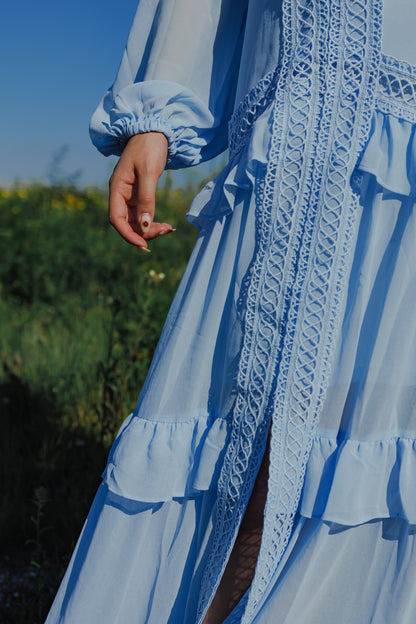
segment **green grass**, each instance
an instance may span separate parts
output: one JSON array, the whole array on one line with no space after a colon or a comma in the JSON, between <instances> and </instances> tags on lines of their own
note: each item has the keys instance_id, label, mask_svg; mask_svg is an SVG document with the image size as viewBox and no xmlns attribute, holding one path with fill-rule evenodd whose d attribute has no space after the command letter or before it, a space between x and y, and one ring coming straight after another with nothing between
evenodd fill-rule
<instances>
[{"instance_id":1,"label":"green grass","mask_svg":"<svg viewBox=\"0 0 416 624\"><path fill-rule=\"evenodd\" d=\"M42 623L99 483L109 448L122 421L134 407L171 302L195 240L196 230L185 221L184 216L196 188L173 190L168 184L157 193L157 217L178 227L176 232L150 243L152 254L145 254L125 243L108 225L105 194L97 189L35 186L0 190L0 242L2 253L0 264L0 407L2 434L0 441L1 490L0 535L2 554L0 561L0 621Z\"/></svg>"}]
</instances>

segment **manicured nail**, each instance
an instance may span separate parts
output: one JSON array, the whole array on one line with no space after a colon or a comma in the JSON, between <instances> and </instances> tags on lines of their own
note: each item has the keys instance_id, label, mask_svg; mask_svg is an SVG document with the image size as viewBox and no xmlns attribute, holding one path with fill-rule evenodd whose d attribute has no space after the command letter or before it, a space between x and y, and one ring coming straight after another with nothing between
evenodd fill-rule
<instances>
[{"instance_id":1,"label":"manicured nail","mask_svg":"<svg viewBox=\"0 0 416 624\"><path fill-rule=\"evenodd\" d=\"M139 221L143 233L145 233L149 231L152 221L152 217L150 213L143 213L140 217Z\"/></svg>"},{"instance_id":2,"label":"manicured nail","mask_svg":"<svg viewBox=\"0 0 416 624\"><path fill-rule=\"evenodd\" d=\"M146 247L143 246L139 246L139 248L145 252L146 252L150 253L150 249Z\"/></svg>"},{"instance_id":3,"label":"manicured nail","mask_svg":"<svg viewBox=\"0 0 416 624\"><path fill-rule=\"evenodd\" d=\"M158 236L162 236L176 231L176 229L172 228L168 228L170 229L165 229L161 230L158 234Z\"/></svg>"}]
</instances>

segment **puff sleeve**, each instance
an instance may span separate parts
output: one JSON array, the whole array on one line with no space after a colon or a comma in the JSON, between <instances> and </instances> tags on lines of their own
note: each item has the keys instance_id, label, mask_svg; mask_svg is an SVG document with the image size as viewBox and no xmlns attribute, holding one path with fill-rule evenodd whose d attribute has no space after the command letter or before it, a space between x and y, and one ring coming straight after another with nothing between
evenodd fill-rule
<instances>
[{"instance_id":1,"label":"puff sleeve","mask_svg":"<svg viewBox=\"0 0 416 624\"><path fill-rule=\"evenodd\" d=\"M121 64L114 84L105 94L91 119L90 134L93 142L104 155L119 155L128 139L135 134L152 131L162 131L168 139L169 149L167 168L180 168L194 165L214 157L227 147L227 124L233 110L244 32L247 0L139 0L138 6Z\"/></svg>"}]
</instances>

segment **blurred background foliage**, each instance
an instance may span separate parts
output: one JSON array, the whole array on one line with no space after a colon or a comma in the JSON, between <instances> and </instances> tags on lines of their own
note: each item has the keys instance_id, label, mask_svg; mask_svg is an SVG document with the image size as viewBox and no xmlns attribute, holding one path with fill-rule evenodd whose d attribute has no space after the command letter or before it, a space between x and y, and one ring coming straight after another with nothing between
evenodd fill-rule
<instances>
[{"instance_id":1,"label":"blurred background foliage","mask_svg":"<svg viewBox=\"0 0 416 624\"><path fill-rule=\"evenodd\" d=\"M181 189L174 189L167 174L163 188L157 191L157 219L172 223L177 231L150 243L151 253L145 254L126 244L108 224L105 192L95 188L80 189L68 184L18 186L0 190L0 345L1 467L0 482L2 506L0 512L0 621L41 623L44 619L96 491L110 446L122 421L134 408L172 299L195 241L197 231L183 218L198 188L193 182Z\"/></svg>"}]
</instances>

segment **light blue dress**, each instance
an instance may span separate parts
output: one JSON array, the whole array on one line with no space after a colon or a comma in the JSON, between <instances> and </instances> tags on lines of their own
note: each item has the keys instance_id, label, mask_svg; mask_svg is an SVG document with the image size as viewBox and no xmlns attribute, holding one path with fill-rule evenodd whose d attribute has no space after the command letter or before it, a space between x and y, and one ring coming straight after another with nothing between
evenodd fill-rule
<instances>
[{"instance_id":1,"label":"light blue dress","mask_svg":"<svg viewBox=\"0 0 416 624\"><path fill-rule=\"evenodd\" d=\"M257 473L271 424L270 474L261 550L251 588L226 620L227 624L414 624L416 609L416 485L416 213L416 4L409 0L341 0L141 0L117 77L92 118L91 133L94 142L104 154L119 154L130 135L157 129L169 138L169 168L186 167L211 158L229 146L229 164L196 198L187 216L201 231L174 301L135 412L124 423L112 449L103 479L46 624L196 624L201 622L223 572Z\"/></svg>"}]
</instances>

